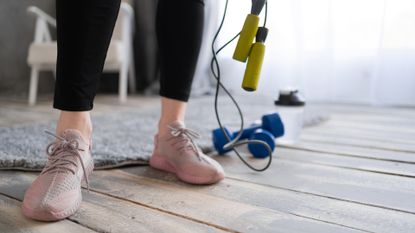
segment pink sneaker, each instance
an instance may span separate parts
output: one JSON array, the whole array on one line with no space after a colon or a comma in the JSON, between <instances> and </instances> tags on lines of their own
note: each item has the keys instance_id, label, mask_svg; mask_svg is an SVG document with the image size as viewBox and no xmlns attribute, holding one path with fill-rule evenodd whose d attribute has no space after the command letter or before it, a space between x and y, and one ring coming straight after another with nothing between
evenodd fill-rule
<instances>
[{"instance_id":1,"label":"pink sneaker","mask_svg":"<svg viewBox=\"0 0 415 233\"><path fill-rule=\"evenodd\" d=\"M203 153L196 145L193 139L199 137L199 134L192 130L185 128L183 124L179 122L174 122L168 126L172 134L162 137L155 135L154 139L155 147L152 155L150 159L150 165L154 168L170 172L176 174L182 181L194 184L210 184L215 183L223 179L225 175L223 169L220 164Z\"/></svg>"},{"instance_id":2,"label":"pink sneaker","mask_svg":"<svg viewBox=\"0 0 415 233\"><path fill-rule=\"evenodd\" d=\"M82 200L81 189L81 181L85 180L89 190L88 176L92 173L94 166L90 151L90 147L82 138L81 133L77 130L71 129L67 129L59 136L54 135L58 140L48 145L47 149L48 161L46 165L40 174L26 191L22 206L22 213L26 216L35 220L48 221L54 221L63 219L75 213L79 207Z\"/></svg>"}]
</instances>

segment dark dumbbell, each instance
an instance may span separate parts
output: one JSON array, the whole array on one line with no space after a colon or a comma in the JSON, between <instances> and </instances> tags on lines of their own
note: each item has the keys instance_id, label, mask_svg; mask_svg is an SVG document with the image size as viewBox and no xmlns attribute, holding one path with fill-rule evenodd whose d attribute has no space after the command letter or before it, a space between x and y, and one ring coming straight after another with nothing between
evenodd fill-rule
<instances>
[{"instance_id":1,"label":"dark dumbbell","mask_svg":"<svg viewBox=\"0 0 415 233\"><path fill-rule=\"evenodd\" d=\"M217 151L220 155L224 154L230 151L231 150L225 150L223 147L229 142L223 133L221 129L222 128L218 128L212 131L212 137L214 146ZM261 124L254 124L249 127L243 130L242 133L241 138L240 136L239 140L246 139L250 138L250 137L255 131L256 130L261 128ZM230 133L232 132L226 127L223 127L230 140L233 140L237 135L239 131L234 133Z\"/></svg>"},{"instance_id":2,"label":"dark dumbbell","mask_svg":"<svg viewBox=\"0 0 415 233\"><path fill-rule=\"evenodd\" d=\"M270 113L272 114L267 114L262 116L261 123L255 123L253 124L249 127L243 130L240 139L242 139L249 138L256 130L261 128L268 131L273 134L275 138L279 137L283 135L284 135L284 127L281 119L278 113ZM236 137L239 132L240 131L238 131L233 134L233 137Z\"/></svg>"},{"instance_id":3,"label":"dark dumbbell","mask_svg":"<svg viewBox=\"0 0 415 233\"><path fill-rule=\"evenodd\" d=\"M262 129L258 129L251 135L250 140L258 140L262 141L266 143L270 146L272 152L275 148L275 139L274 135L270 132L266 130ZM251 143L247 145L249 150L255 158L264 158L268 156L269 156L269 152L264 145L255 143Z\"/></svg>"},{"instance_id":4,"label":"dark dumbbell","mask_svg":"<svg viewBox=\"0 0 415 233\"><path fill-rule=\"evenodd\" d=\"M259 128L257 128L249 137L250 140L258 140L262 141L266 143L270 146L272 152L275 148L275 138L272 133L266 130ZM228 141L220 128L213 130L213 140L214 146L218 153L222 155L230 151L232 149L226 150L223 147ZM268 151L264 145L255 143L248 144L248 148L254 157L259 158L264 158L268 156ZM231 141L235 138L225 126L224 129ZM251 131L253 130L249 129Z\"/></svg>"},{"instance_id":5,"label":"dark dumbbell","mask_svg":"<svg viewBox=\"0 0 415 233\"><path fill-rule=\"evenodd\" d=\"M253 123L248 127L243 130L241 135L239 139L241 140L244 139L250 138L251 136L256 130L261 128L262 126L262 124L260 123ZM238 135L239 131L237 131L232 134L233 138L234 138Z\"/></svg>"},{"instance_id":6,"label":"dark dumbbell","mask_svg":"<svg viewBox=\"0 0 415 233\"><path fill-rule=\"evenodd\" d=\"M217 152L221 155L222 155L230 151L231 150L226 150L223 148L224 146L228 141L221 129L222 128L218 128L212 131L212 137L214 146ZM230 139L231 140L234 138L231 132L228 128L224 127L223 128L224 130L227 135Z\"/></svg>"},{"instance_id":7,"label":"dark dumbbell","mask_svg":"<svg viewBox=\"0 0 415 233\"><path fill-rule=\"evenodd\" d=\"M252 124L250 127L243 130L239 140L249 138L254 139L261 140L267 143L273 150L275 147L275 138L284 135L284 128L281 120L277 112L272 114L267 114L262 117L262 124ZM213 143L215 148L219 154L224 154L230 151L223 148L228 141L220 128L213 130ZM249 144L248 148L255 157L263 158L267 156L268 152L264 146L260 144ZM224 126L224 130L228 136L231 141L238 135L239 131L232 134L230 130L225 127ZM267 152L264 156L264 149Z\"/></svg>"},{"instance_id":8,"label":"dark dumbbell","mask_svg":"<svg viewBox=\"0 0 415 233\"><path fill-rule=\"evenodd\" d=\"M234 139L239 131L232 134L230 130L226 127L223 127L227 135L230 140L227 139L220 128L218 128L212 131L212 137L214 146L217 151L220 155L222 155L230 151L231 149L227 150L223 148L229 141ZM243 130L242 135L239 139L240 140L250 138L250 136L256 131L254 130L260 129L260 125L252 125L252 126Z\"/></svg>"}]
</instances>

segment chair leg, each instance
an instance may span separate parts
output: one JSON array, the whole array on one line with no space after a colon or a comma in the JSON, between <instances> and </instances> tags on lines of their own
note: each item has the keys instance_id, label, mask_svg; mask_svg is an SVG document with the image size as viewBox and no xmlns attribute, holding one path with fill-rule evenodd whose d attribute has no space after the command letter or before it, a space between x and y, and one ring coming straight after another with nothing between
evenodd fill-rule
<instances>
[{"instance_id":1,"label":"chair leg","mask_svg":"<svg viewBox=\"0 0 415 233\"><path fill-rule=\"evenodd\" d=\"M129 88L131 93L135 94L136 92L136 84L135 69L135 65L134 61L133 52L130 52L130 61L128 66L129 68L128 73L129 71Z\"/></svg>"},{"instance_id":2,"label":"chair leg","mask_svg":"<svg viewBox=\"0 0 415 233\"><path fill-rule=\"evenodd\" d=\"M39 71L37 67L32 67L31 72L30 82L29 93L29 97L28 102L29 106L34 106L36 102L37 93L38 81L39 75Z\"/></svg>"},{"instance_id":3,"label":"chair leg","mask_svg":"<svg viewBox=\"0 0 415 233\"><path fill-rule=\"evenodd\" d=\"M127 85L128 67L124 65L123 65L120 70L119 79L119 100L121 103L126 101L127 97Z\"/></svg>"}]
</instances>

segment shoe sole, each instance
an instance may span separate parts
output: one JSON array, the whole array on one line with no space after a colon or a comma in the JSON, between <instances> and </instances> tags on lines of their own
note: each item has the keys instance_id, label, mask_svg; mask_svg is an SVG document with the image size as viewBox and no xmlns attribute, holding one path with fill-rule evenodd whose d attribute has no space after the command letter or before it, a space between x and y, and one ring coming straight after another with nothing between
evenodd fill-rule
<instances>
[{"instance_id":1,"label":"shoe sole","mask_svg":"<svg viewBox=\"0 0 415 233\"><path fill-rule=\"evenodd\" d=\"M190 174L183 173L179 171L171 164L166 160L160 156L155 155L153 154L150 159L149 163L151 167L161 170L176 174L177 177L181 180L188 183L195 184L211 184L216 183L223 179L225 177L221 177L215 178L218 176L208 179L205 178L207 177L188 175Z\"/></svg>"}]
</instances>

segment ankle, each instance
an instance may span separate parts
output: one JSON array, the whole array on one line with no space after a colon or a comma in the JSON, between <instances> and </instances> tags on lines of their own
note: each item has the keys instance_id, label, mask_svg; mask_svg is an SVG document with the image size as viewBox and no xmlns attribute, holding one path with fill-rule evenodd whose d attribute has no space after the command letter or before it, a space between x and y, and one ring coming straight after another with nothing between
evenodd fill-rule
<instances>
[{"instance_id":1,"label":"ankle","mask_svg":"<svg viewBox=\"0 0 415 233\"><path fill-rule=\"evenodd\" d=\"M182 119L168 119L166 120L162 119L159 121L158 128L158 133L159 137L166 136L166 135L170 135L171 131L172 130L168 127L171 123L175 122L179 122L184 125L184 120Z\"/></svg>"},{"instance_id":2,"label":"ankle","mask_svg":"<svg viewBox=\"0 0 415 233\"><path fill-rule=\"evenodd\" d=\"M89 112L68 112L62 111L57 125L56 131L57 135L60 135L64 130L69 129L73 129L78 130L81 134L85 142L89 144L91 143L92 130L92 123L91 121Z\"/></svg>"}]
</instances>

